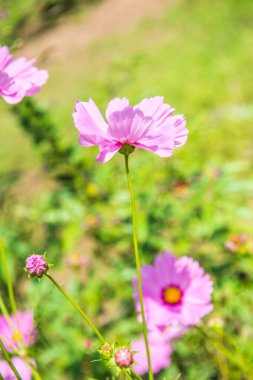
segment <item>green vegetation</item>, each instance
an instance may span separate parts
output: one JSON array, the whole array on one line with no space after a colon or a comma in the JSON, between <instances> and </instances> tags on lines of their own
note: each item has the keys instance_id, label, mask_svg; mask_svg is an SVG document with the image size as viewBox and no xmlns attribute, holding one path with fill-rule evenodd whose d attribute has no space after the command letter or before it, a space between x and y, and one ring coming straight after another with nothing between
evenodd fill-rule
<instances>
[{"instance_id":1,"label":"green vegetation","mask_svg":"<svg viewBox=\"0 0 253 380\"><path fill-rule=\"evenodd\" d=\"M183 338L176 342L171 366L156 379L175 379L179 372L182 380L248 380L253 378L253 319L253 266L252 203L253 181L252 167L253 109L252 65L253 61L252 39L253 5L251 0L233 1L185 0L171 4L163 16L155 20L147 20L130 32L118 37L104 37L72 56L65 62L49 67L50 79L40 95L32 100L40 103L37 107L26 101L15 107L14 114L7 105L1 103L0 201L2 213L0 228L9 256L9 262L20 308L33 308L40 333L34 352L41 373L46 380L67 379L106 379L106 368L91 361L97 359L96 350L99 344L79 318L44 278L41 282L27 281L22 271L25 257L32 251L47 252L48 259L55 264L54 269L57 278L95 321L107 338L127 340L139 334L140 327L135 320L132 298L132 279L135 273L131 239L131 212L123 159L120 154L104 166L95 162L96 148L82 148L78 145L71 115L75 100L92 97L103 109L113 96L127 96L133 105L145 96L161 95L176 108L176 112L185 114L190 132L188 142L169 159L162 159L144 151L135 151L130 160L139 209L138 221L141 250L145 262L151 262L157 252L168 249L178 255L189 255L198 260L215 281L214 310L201 327L190 330ZM48 126L42 139L35 139L44 122ZM234 250L225 249L225 242L236 241Z\"/></svg>"}]
</instances>

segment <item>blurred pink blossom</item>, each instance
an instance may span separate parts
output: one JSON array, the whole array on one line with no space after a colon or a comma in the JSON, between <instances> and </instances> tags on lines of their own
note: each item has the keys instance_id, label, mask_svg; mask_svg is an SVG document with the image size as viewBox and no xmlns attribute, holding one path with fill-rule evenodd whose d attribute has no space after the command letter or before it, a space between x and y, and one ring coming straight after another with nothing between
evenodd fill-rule
<instances>
[{"instance_id":1,"label":"blurred pink blossom","mask_svg":"<svg viewBox=\"0 0 253 380\"><path fill-rule=\"evenodd\" d=\"M159 329L155 329L148 333L148 338L151 360L151 365L153 373L156 373L163 369L168 367L171 361L170 356L173 350L173 349L169 341L168 335ZM134 355L134 360L136 363L131 367L140 375L142 375L148 371L148 365L145 345L143 337L140 338L132 341L131 348L136 352Z\"/></svg>"},{"instance_id":2,"label":"blurred pink blossom","mask_svg":"<svg viewBox=\"0 0 253 380\"><path fill-rule=\"evenodd\" d=\"M36 338L37 334L37 330L34 326L33 319L33 314L31 311L23 312L18 311L16 316L11 314L9 322L4 315L0 315L0 335L3 342L7 350L11 352L22 347L22 343L26 346L33 344Z\"/></svg>"},{"instance_id":3,"label":"blurred pink blossom","mask_svg":"<svg viewBox=\"0 0 253 380\"><path fill-rule=\"evenodd\" d=\"M186 123L183 115L172 115L175 110L169 105L164 103L163 97L158 96L152 98L144 99L134 107L130 106L128 99L124 98L116 98L110 101L105 112L108 123L106 123L96 105L90 98L87 102L77 101L73 115L75 126L80 131L79 139L79 143L83 146L87 147L95 145L99 147L100 152L96 159L103 163L111 159L118 150L132 152L136 147L151 151L161 157L168 157L172 155L175 147L183 145L187 139L188 130L185 127Z\"/></svg>"},{"instance_id":4,"label":"blurred pink blossom","mask_svg":"<svg viewBox=\"0 0 253 380\"><path fill-rule=\"evenodd\" d=\"M210 278L199 265L199 263L188 257L182 257L178 259L168 252L164 252L156 257L153 265L144 265L141 270L143 289L145 314L149 328L158 327L165 327L175 323L179 323L185 326L196 325L200 319L211 311L213 307L211 301L211 294L213 290L213 284ZM140 307L139 304L137 281L135 277L134 281L136 305L138 312Z\"/></svg>"},{"instance_id":5,"label":"blurred pink blossom","mask_svg":"<svg viewBox=\"0 0 253 380\"><path fill-rule=\"evenodd\" d=\"M18 357L13 357L12 360L13 364L23 380L31 380L32 378L32 372L28 364L22 359ZM0 373L4 379L5 380L16 380L16 377L13 372L9 365L6 361L2 360L0 360Z\"/></svg>"},{"instance_id":6,"label":"blurred pink blossom","mask_svg":"<svg viewBox=\"0 0 253 380\"><path fill-rule=\"evenodd\" d=\"M40 91L41 86L45 84L48 78L48 74L46 70L38 70L34 65L35 59L28 61L24 58L19 58L15 60L9 52L8 46L2 46L0 49L0 94L7 103L11 104L15 104L19 102L26 96L30 96L34 95Z\"/></svg>"}]
</instances>

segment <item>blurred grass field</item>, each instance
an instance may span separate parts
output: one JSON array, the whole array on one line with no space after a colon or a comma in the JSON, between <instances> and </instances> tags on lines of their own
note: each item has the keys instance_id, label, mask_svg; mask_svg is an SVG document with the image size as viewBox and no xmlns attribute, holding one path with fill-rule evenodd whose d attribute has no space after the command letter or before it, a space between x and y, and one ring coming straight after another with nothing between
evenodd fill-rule
<instances>
[{"instance_id":1,"label":"blurred grass field","mask_svg":"<svg viewBox=\"0 0 253 380\"><path fill-rule=\"evenodd\" d=\"M232 0L183 0L168 2L167 8L156 17L140 17L140 21L127 30L97 38L82 46L79 42L67 47L68 57L41 59L40 66L49 70L49 81L35 100L50 116L57 128L60 144L74 144L76 148L73 160L83 160L89 180L83 183L84 201L81 193L75 194L52 177L41 156L43 148L33 144L18 124L18 120L7 105L1 102L0 107L1 126L0 133L0 189L2 214L0 229L9 253L9 261L20 307L33 307L40 332L38 345L33 350L43 377L48 380L66 379L105 379L109 372L104 367L90 362L96 358L97 341L90 341L91 334L46 281L40 283L28 282L22 272L24 258L33 250L40 252L47 251L49 259L55 263L54 274L81 304L85 304L88 311L109 339L121 338L128 339L138 334L139 327L135 320L132 299L132 279L135 273L131 242L131 223L129 201L122 157L118 155L105 166L95 162L96 148L83 149L76 144L77 136L71 116L76 99L85 100L91 96L103 111L111 97L128 97L133 105L144 97L162 95L178 112L185 115L190 132L188 142L169 159L162 159L144 151L136 151L130 158L139 207L138 224L143 261L151 263L156 253L162 250L170 250L177 255L189 255L197 259L215 281L214 310L205 320L203 328L208 338L199 329L192 329L176 344L171 366L156 379L175 379L179 372L182 380L251 380L253 371L253 324L252 320L253 300L253 237L252 233L253 155L252 145L253 131L253 48L253 2L249 0L236 1ZM226 242L235 240L243 233L247 238L233 250L225 249ZM81 19L80 13L74 12L60 22L74 23ZM96 3L80 8L86 15L100 5ZM30 52L37 45L40 34L29 42ZM25 43L15 54L20 54L27 49Z\"/></svg>"}]
</instances>

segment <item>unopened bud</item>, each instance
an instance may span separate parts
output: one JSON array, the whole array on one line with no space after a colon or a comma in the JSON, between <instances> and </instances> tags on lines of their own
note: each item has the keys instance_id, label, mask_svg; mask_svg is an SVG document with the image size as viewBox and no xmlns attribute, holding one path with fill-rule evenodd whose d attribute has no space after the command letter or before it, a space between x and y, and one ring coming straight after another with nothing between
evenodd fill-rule
<instances>
[{"instance_id":1,"label":"unopened bud","mask_svg":"<svg viewBox=\"0 0 253 380\"><path fill-rule=\"evenodd\" d=\"M132 353L130 349L126 347L122 347L114 354L116 364L120 367L129 367L133 362L133 357Z\"/></svg>"},{"instance_id":2,"label":"unopened bud","mask_svg":"<svg viewBox=\"0 0 253 380\"><path fill-rule=\"evenodd\" d=\"M102 355L107 356L105 357L110 357L113 351L113 347L112 346L108 344L104 344L101 348L101 351Z\"/></svg>"},{"instance_id":3,"label":"unopened bud","mask_svg":"<svg viewBox=\"0 0 253 380\"><path fill-rule=\"evenodd\" d=\"M43 255L39 255L33 254L26 259L26 266L25 268L28 273L31 277L36 277L40 278L48 272L49 266L44 256Z\"/></svg>"}]
</instances>

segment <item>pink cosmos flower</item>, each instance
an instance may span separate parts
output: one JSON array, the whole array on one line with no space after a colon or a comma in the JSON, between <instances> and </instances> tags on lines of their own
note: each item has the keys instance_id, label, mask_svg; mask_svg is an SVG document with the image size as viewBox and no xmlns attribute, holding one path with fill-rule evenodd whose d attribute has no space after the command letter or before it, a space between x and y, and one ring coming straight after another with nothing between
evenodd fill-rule
<instances>
[{"instance_id":1,"label":"pink cosmos flower","mask_svg":"<svg viewBox=\"0 0 253 380\"><path fill-rule=\"evenodd\" d=\"M143 286L144 301L145 313L149 327L152 328L155 326L165 327L173 323L180 323L185 326L196 325L200 319L211 311L213 307L211 303L211 294L213 290L213 284L209 277L199 265L197 261L195 261L188 257L177 258L173 256L168 252L164 252L156 257L154 265L143 265L141 271ZM136 306L139 311L139 305L137 281L138 280L134 279Z\"/></svg>"},{"instance_id":2,"label":"pink cosmos flower","mask_svg":"<svg viewBox=\"0 0 253 380\"><path fill-rule=\"evenodd\" d=\"M31 311L23 312L18 311L17 314L17 320L13 313L10 317L10 322L2 315L0 315L0 335L3 342L5 346L8 351L12 352L16 349L20 348L24 343L26 347L33 344L36 338L37 331L33 324L33 314Z\"/></svg>"},{"instance_id":3,"label":"pink cosmos flower","mask_svg":"<svg viewBox=\"0 0 253 380\"><path fill-rule=\"evenodd\" d=\"M161 157L168 157L172 155L175 147L183 145L186 142L188 131L185 127L186 123L183 115L172 115L175 110L169 105L164 103L163 97L158 96L148 99L144 99L134 107L130 106L128 99L124 98L116 98L110 101L106 110L106 115L107 123L103 118L95 103L90 99L86 102L77 101L73 115L75 126L80 131L79 139L79 143L83 146L87 147L95 145L99 147L100 152L96 159L103 164L113 157L117 151L130 153L136 147L151 151Z\"/></svg>"},{"instance_id":4,"label":"pink cosmos flower","mask_svg":"<svg viewBox=\"0 0 253 380\"><path fill-rule=\"evenodd\" d=\"M20 375L22 380L31 380L32 378L32 372L28 364L22 359L18 357L14 357L13 356L12 361L15 367ZM4 379L5 380L16 380L16 377L13 372L9 365L6 361L2 360L0 360L0 373Z\"/></svg>"},{"instance_id":5,"label":"pink cosmos flower","mask_svg":"<svg viewBox=\"0 0 253 380\"><path fill-rule=\"evenodd\" d=\"M168 367L171 361L170 356L173 350L172 346L169 342L169 337L161 331L158 328L148 333L148 338L151 360L151 365L153 373L156 373L163 369ZM145 345L143 337L140 338L132 341L131 348L136 352L134 355L134 360L136 363L131 367L140 375L142 375L148 371L148 365Z\"/></svg>"},{"instance_id":6,"label":"pink cosmos flower","mask_svg":"<svg viewBox=\"0 0 253 380\"><path fill-rule=\"evenodd\" d=\"M45 84L48 78L48 74L46 70L38 70L34 65L35 59L28 61L24 58L19 58L14 60L7 46L2 46L0 49L0 94L7 103L11 104L15 104L21 101L25 96L29 96L34 95L39 92L42 85Z\"/></svg>"}]
</instances>

